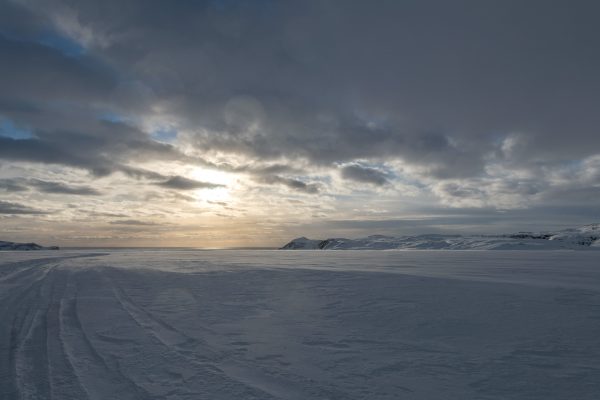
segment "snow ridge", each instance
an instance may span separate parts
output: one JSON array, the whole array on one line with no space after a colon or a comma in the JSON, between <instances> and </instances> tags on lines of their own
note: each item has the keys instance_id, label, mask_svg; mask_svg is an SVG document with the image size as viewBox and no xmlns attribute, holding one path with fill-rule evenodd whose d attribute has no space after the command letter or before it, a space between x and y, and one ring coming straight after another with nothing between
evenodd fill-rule
<instances>
[{"instance_id":1,"label":"snow ridge","mask_svg":"<svg viewBox=\"0 0 600 400\"><path fill-rule=\"evenodd\" d=\"M381 235L373 235L363 238L354 239L340 238L331 238L323 240L313 240L303 237L292 240L280 249L285 250L376 250L411 249L479 250L536 250L569 249L600 249L600 223L595 223L576 228L567 229L554 232L522 232L504 235L448 235L432 234L396 237Z\"/></svg>"}]
</instances>

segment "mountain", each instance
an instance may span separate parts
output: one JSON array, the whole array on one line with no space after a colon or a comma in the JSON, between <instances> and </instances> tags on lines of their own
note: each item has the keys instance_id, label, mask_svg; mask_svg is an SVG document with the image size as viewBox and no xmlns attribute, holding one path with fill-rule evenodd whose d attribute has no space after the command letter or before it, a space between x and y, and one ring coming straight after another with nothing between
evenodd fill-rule
<instances>
[{"instance_id":1,"label":"mountain","mask_svg":"<svg viewBox=\"0 0 600 400\"><path fill-rule=\"evenodd\" d=\"M51 246L47 247L41 246L35 243L19 243L3 241L0 241L0 251L5 250L21 250L25 251L36 250L57 250L60 248L57 246Z\"/></svg>"},{"instance_id":2,"label":"mountain","mask_svg":"<svg viewBox=\"0 0 600 400\"><path fill-rule=\"evenodd\" d=\"M285 245L281 249L286 250L290 250L311 249L319 249L319 243L323 242L320 240L311 240L304 237L294 239Z\"/></svg>"},{"instance_id":3,"label":"mountain","mask_svg":"<svg viewBox=\"0 0 600 400\"><path fill-rule=\"evenodd\" d=\"M542 250L575 249L593 249L600 250L600 224L596 223L580 227L552 232L522 232L505 235L445 235L435 234L397 237L381 235L373 235L363 238L354 239L338 238L331 238L323 240L313 240L303 237L292 240L280 249L285 250L303 250L307 249L318 250L366 250L421 249L470 250Z\"/></svg>"}]
</instances>

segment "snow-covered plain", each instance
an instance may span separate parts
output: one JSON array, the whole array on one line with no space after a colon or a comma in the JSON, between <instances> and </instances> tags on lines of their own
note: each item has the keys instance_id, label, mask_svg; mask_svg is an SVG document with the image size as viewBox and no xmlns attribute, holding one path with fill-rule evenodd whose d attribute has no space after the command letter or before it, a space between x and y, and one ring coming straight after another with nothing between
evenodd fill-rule
<instances>
[{"instance_id":1,"label":"snow-covered plain","mask_svg":"<svg viewBox=\"0 0 600 400\"><path fill-rule=\"evenodd\" d=\"M600 253L568 251L395 251L385 252L130 250L72 251L5 252L0 255L0 399L537 399L600 399Z\"/></svg>"}]
</instances>

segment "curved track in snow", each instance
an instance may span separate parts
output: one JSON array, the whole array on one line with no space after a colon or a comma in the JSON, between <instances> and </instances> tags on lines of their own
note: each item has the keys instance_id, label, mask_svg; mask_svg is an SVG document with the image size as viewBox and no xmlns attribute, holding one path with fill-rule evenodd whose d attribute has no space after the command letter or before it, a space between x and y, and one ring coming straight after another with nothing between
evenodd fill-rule
<instances>
[{"instance_id":1,"label":"curved track in snow","mask_svg":"<svg viewBox=\"0 0 600 400\"><path fill-rule=\"evenodd\" d=\"M477 252L465 253L356 253L345 255L304 252L120 252L92 253L79 251L52 254L7 254L0 262L0 399L438 399L453 398L476 399L595 399L600 391L600 265L593 254L562 253L546 254Z\"/></svg>"}]
</instances>

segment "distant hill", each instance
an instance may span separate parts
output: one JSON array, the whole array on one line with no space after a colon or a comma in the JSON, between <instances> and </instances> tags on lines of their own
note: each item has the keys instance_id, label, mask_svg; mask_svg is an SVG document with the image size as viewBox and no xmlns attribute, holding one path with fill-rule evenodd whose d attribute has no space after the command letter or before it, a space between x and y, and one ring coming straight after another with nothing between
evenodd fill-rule
<instances>
[{"instance_id":1,"label":"distant hill","mask_svg":"<svg viewBox=\"0 0 600 400\"><path fill-rule=\"evenodd\" d=\"M321 240L313 240L303 237L292 240L280 249L285 250L367 250L418 249L429 250L433 249L456 250L543 250L572 249L577 250L588 249L600 250L600 224L596 223L576 228L568 229L552 232L522 232L504 235L443 235L435 234L397 237L380 235L373 235L359 239L332 238Z\"/></svg>"},{"instance_id":2,"label":"distant hill","mask_svg":"<svg viewBox=\"0 0 600 400\"><path fill-rule=\"evenodd\" d=\"M0 241L0 251L5 250L20 250L24 251L39 250L59 250L59 246L52 246L46 247L39 245L35 243L19 243L3 241Z\"/></svg>"}]
</instances>

